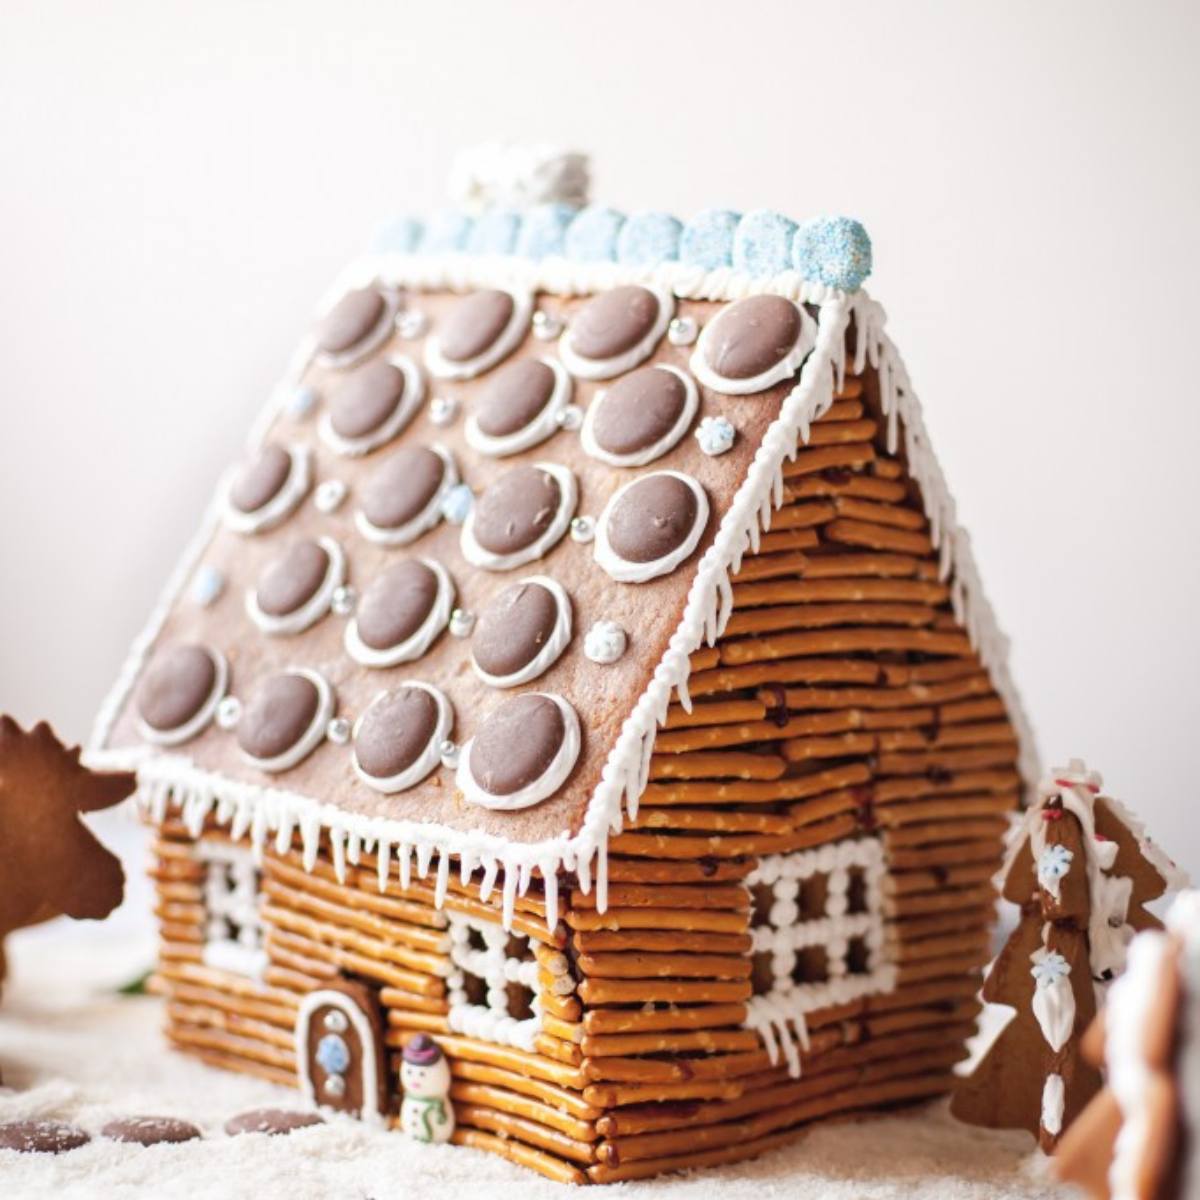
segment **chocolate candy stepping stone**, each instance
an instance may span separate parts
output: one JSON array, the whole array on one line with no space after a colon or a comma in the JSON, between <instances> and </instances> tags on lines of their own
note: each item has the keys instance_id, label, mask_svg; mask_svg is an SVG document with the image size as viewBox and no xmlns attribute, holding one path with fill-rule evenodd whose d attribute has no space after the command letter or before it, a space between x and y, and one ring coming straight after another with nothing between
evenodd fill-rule
<instances>
[{"instance_id":1,"label":"chocolate candy stepping stone","mask_svg":"<svg viewBox=\"0 0 1200 1200\"><path fill-rule=\"evenodd\" d=\"M710 506L703 488L691 477L674 471L658 471L625 485L608 501L597 525L594 555L597 563L613 578L619 581L640 583L670 572L694 551L707 523Z\"/></svg>"},{"instance_id":2,"label":"chocolate candy stepping stone","mask_svg":"<svg viewBox=\"0 0 1200 1200\"><path fill-rule=\"evenodd\" d=\"M666 329L674 310L674 302L669 292L638 285L625 285L593 297L576 312L559 344L559 353L564 364L573 375L589 379L610 378L634 368L651 355Z\"/></svg>"},{"instance_id":3,"label":"chocolate candy stepping stone","mask_svg":"<svg viewBox=\"0 0 1200 1200\"><path fill-rule=\"evenodd\" d=\"M414 786L429 775L440 763L441 745L448 737L453 725L453 711L447 699L437 688L412 681L379 697L366 710L354 726L354 764L359 777L373 789L386 793L398 792Z\"/></svg>"},{"instance_id":4,"label":"chocolate candy stepping stone","mask_svg":"<svg viewBox=\"0 0 1200 1200\"><path fill-rule=\"evenodd\" d=\"M262 631L272 635L296 634L310 627L328 611L334 591L344 582L345 558L339 544L329 538L296 541L263 568L255 588L247 593L246 602L247 612Z\"/></svg>"},{"instance_id":5,"label":"chocolate candy stepping stone","mask_svg":"<svg viewBox=\"0 0 1200 1200\"><path fill-rule=\"evenodd\" d=\"M309 489L311 472L308 453L305 449L289 450L275 443L265 443L232 475L225 498L225 523L239 533L257 533L275 527L294 511Z\"/></svg>"},{"instance_id":6,"label":"chocolate candy stepping stone","mask_svg":"<svg viewBox=\"0 0 1200 1200\"><path fill-rule=\"evenodd\" d=\"M269 1135L285 1135L299 1129L324 1124L323 1118L314 1113L270 1108L249 1110L226 1121L224 1128L227 1135L234 1136L251 1133L261 1133Z\"/></svg>"},{"instance_id":7,"label":"chocolate candy stepping stone","mask_svg":"<svg viewBox=\"0 0 1200 1200\"><path fill-rule=\"evenodd\" d=\"M490 809L513 810L527 807L548 798L563 784L576 763L580 747L579 721L573 708L559 696L543 693L526 693L506 700L486 717L473 738L463 748L455 783L469 801Z\"/></svg>"},{"instance_id":8,"label":"chocolate candy stepping stone","mask_svg":"<svg viewBox=\"0 0 1200 1200\"><path fill-rule=\"evenodd\" d=\"M68 1123L51 1120L31 1120L0 1124L0 1149L29 1153L59 1154L76 1149L90 1142L91 1138L85 1131Z\"/></svg>"},{"instance_id":9,"label":"chocolate candy stepping stone","mask_svg":"<svg viewBox=\"0 0 1200 1200\"><path fill-rule=\"evenodd\" d=\"M361 595L354 619L346 626L345 643L347 652L358 662L370 667L388 667L419 658L447 627L454 599L454 586L449 574L439 563L425 559L409 559L392 564L375 577Z\"/></svg>"},{"instance_id":10,"label":"chocolate candy stepping stone","mask_svg":"<svg viewBox=\"0 0 1200 1200\"><path fill-rule=\"evenodd\" d=\"M161 745L176 745L198 736L209 724L226 689L228 678L228 667L223 655L209 647L195 644L183 644L159 651L139 684L136 699L139 734L148 741Z\"/></svg>"},{"instance_id":11,"label":"chocolate candy stepping stone","mask_svg":"<svg viewBox=\"0 0 1200 1200\"><path fill-rule=\"evenodd\" d=\"M477 675L491 686L505 688L529 682L544 673L560 656L571 639L572 617L570 599L558 583L544 576L531 576L504 590L493 599L480 617L472 639L472 662Z\"/></svg>"},{"instance_id":12,"label":"chocolate candy stepping stone","mask_svg":"<svg viewBox=\"0 0 1200 1200\"><path fill-rule=\"evenodd\" d=\"M360 490L361 508L356 520L359 530L369 539L382 545L402 545L411 542L436 525L441 517L440 500L443 493L458 482L458 472L449 452L441 447L403 446L388 456L368 478Z\"/></svg>"},{"instance_id":13,"label":"chocolate candy stepping stone","mask_svg":"<svg viewBox=\"0 0 1200 1200\"><path fill-rule=\"evenodd\" d=\"M467 419L465 433L468 443L482 453L497 457L513 454L538 444L553 435L559 428L572 394L573 384L571 377L561 365L550 360L522 359L507 364L490 377L480 393L473 412Z\"/></svg>"},{"instance_id":14,"label":"chocolate candy stepping stone","mask_svg":"<svg viewBox=\"0 0 1200 1200\"><path fill-rule=\"evenodd\" d=\"M176 1144L199 1139L202 1135L198 1127L188 1121L167 1117L143 1116L116 1119L107 1123L101 1131L102 1136L110 1140L146 1146L165 1144Z\"/></svg>"},{"instance_id":15,"label":"chocolate candy stepping stone","mask_svg":"<svg viewBox=\"0 0 1200 1200\"><path fill-rule=\"evenodd\" d=\"M678 443L692 423L698 406L698 390L689 376L673 367L658 365L640 368L623 377L606 390L597 394L588 408L581 432L582 445L588 454L611 465L627 467L644 465L666 453Z\"/></svg>"},{"instance_id":16,"label":"chocolate candy stepping stone","mask_svg":"<svg viewBox=\"0 0 1200 1200\"><path fill-rule=\"evenodd\" d=\"M317 672L303 668L294 668L270 676L260 683L237 721L237 742L242 753L251 764L266 772L279 772L297 765L322 741L334 707L333 691L327 681Z\"/></svg>"},{"instance_id":17,"label":"chocolate candy stepping stone","mask_svg":"<svg viewBox=\"0 0 1200 1200\"><path fill-rule=\"evenodd\" d=\"M777 295L756 295L734 302L723 309L705 328L698 342L690 363L692 371L704 386L729 394L747 394L760 391L792 376L812 348L811 322L796 303Z\"/></svg>"},{"instance_id":18,"label":"chocolate candy stepping stone","mask_svg":"<svg viewBox=\"0 0 1200 1200\"><path fill-rule=\"evenodd\" d=\"M349 456L359 456L370 452L397 436L410 422L422 402L424 389L419 371L408 359L398 358L394 360L375 359L354 369L331 394L329 408L320 425L321 436L328 445L338 453Z\"/></svg>"},{"instance_id":19,"label":"chocolate candy stepping stone","mask_svg":"<svg viewBox=\"0 0 1200 1200\"><path fill-rule=\"evenodd\" d=\"M512 569L542 556L558 542L567 530L577 502L577 489L574 477L569 470L556 464L539 463L512 468L489 486L474 504L463 526L461 545L464 556L473 565L499 571Z\"/></svg>"},{"instance_id":20,"label":"chocolate candy stepping stone","mask_svg":"<svg viewBox=\"0 0 1200 1200\"><path fill-rule=\"evenodd\" d=\"M426 364L431 374L441 379L463 379L477 376L502 360L524 339L529 326L532 306L530 297L498 289L487 289L461 297L449 310L426 345Z\"/></svg>"},{"instance_id":21,"label":"chocolate candy stepping stone","mask_svg":"<svg viewBox=\"0 0 1200 1200\"><path fill-rule=\"evenodd\" d=\"M373 286L347 292L316 326L315 339L318 360L328 366L346 366L368 353L389 335L397 306L395 296Z\"/></svg>"}]
</instances>

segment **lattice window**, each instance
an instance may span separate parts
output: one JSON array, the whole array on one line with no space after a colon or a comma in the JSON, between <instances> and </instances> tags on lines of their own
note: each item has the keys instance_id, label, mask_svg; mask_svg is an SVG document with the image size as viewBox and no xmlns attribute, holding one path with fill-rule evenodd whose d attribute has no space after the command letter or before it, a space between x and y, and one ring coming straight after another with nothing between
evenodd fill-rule
<instances>
[{"instance_id":1,"label":"lattice window","mask_svg":"<svg viewBox=\"0 0 1200 1200\"><path fill-rule=\"evenodd\" d=\"M527 936L506 932L499 923L449 913L450 957L454 969L448 980L450 1027L456 1032L528 1050L534 1049L534 1040L541 1027L541 1010L537 995L538 966Z\"/></svg>"},{"instance_id":2,"label":"lattice window","mask_svg":"<svg viewBox=\"0 0 1200 1200\"><path fill-rule=\"evenodd\" d=\"M205 864L204 899L206 910L205 943L203 949L203 961L213 968L256 977L262 974L267 961L262 945L263 925L259 902L259 872L249 848L224 842L200 841L195 848L196 857Z\"/></svg>"},{"instance_id":3,"label":"lattice window","mask_svg":"<svg viewBox=\"0 0 1200 1200\"><path fill-rule=\"evenodd\" d=\"M882 883L885 871L881 842L870 837L825 845L813 850L764 858L746 881L753 901L751 922L754 996L750 999L746 1024L760 1033L774 1063L781 1049L793 1075L799 1075L798 1045L807 1047L806 1012L840 1004L871 993L887 991L894 987L895 967L886 958L882 906Z\"/></svg>"}]
</instances>

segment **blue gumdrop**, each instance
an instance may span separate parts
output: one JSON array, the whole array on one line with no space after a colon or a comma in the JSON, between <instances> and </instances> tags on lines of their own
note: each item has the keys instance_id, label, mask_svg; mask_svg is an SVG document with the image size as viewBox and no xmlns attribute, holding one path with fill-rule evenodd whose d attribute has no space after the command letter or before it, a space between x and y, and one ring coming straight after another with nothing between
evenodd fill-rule
<instances>
[{"instance_id":1,"label":"blue gumdrop","mask_svg":"<svg viewBox=\"0 0 1200 1200\"><path fill-rule=\"evenodd\" d=\"M817 218L804 222L797 231L793 246L793 264L806 280L850 292L856 291L872 271L872 248L869 236L863 225L852 218L834 216Z\"/></svg>"},{"instance_id":2,"label":"blue gumdrop","mask_svg":"<svg viewBox=\"0 0 1200 1200\"><path fill-rule=\"evenodd\" d=\"M471 253L505 255L511 254L518 234L521 220L520 213L514 209L495 207L487 210L477 219L466 240L466 250Z\"/></svg>"},{"instance_id":3,"label":"blue gumdrop","mask_svg":"<svg viewBox=\"0 0 1200 1200\"><path fill-rule=\"evenodd\" d=\"M465 214L456 210L442 210L434 215L425 227L418 247L422 253L441 253L462 250L472 226L471 218Z\"/></svg>"},{"instance_id":4,"label":"blue gumdrop","mask_svg":"<svg viewBox=\"0 0 1200 1200\"><path fill-rule=\"evenodd\" d=\"M618 237L625 218L622 214L613 209L598 205L593 205L585 208L577 214L566 231L564 243L565 256L572 260L582 262L597 262L612 261L616 258Z\"/></svg>"},{"instance_id":5,"label":"blue gumdrop","mask_svg":"<svg viewBox=\"0 0 1200 1200\"><path fill-rule=\"evenodd\" d=\"M370 250L375 253L410 253L415 249L422 235L422 224L413 217L401 216L386 222L377 229L371 241Z\"/></svg>"},{"instance_id":6,"label":"blue gumdrop","mask_svg":"<svg viewBox=\"0 0 1200 1200\"><path fill-rule=\"evenodd\" d=\"M525 214L517 237L515 254L532 259L539 259L563 254L565 233L578 211L575 207L561 203L546 203L534 207Z\"/></svg>"},{"instance_id":7,"label":"blue gumdrop","mask_svg":"<svg viewBox=\"0 0 1200 1200\"><path fill-rule=\"evenodd\" d=\"M740 214L728 210L712 208L698 213L685 224L680 238L679 257L682 262L711 269L731 266L735 233L740 219Z\"/></svg>"},{"instance_id":8,"label":"blue gumdrop","mask_svg":"<svg viewBox=\"0 0 1200 1200\"><path fill-rule=\"evenodd\" d=\"M666 213L647 211L630 216L620 230L617 241L617 261L632 265L649 265L676 260L678 256L679 240L682 227L678 220Z\"/></svg>"},{"instance_id":9,"label":"blue gumdrop","mask_svg":"<svg viewBox=\"0 0 1200 1200\"><path fill-rule=\"evenodd\" d=\"M790 268L793 237L797 228L796 224L780 214L770 210L756 210L742 217L735 232L732 257L734 267L755 277L772 276Z\"/></svg>"}]
</instances>

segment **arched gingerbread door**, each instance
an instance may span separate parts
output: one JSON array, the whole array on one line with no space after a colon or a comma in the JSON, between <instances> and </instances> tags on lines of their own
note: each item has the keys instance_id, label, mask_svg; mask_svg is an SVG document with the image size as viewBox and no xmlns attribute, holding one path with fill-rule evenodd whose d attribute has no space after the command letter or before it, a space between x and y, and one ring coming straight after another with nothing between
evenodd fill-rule
<instances>
[{"instance_id":1,"label":"arched gingerbread door","mask_svg":"<svg viewBox=\"0 0 1200 1200\"><path fill-rule=\"evenodd\" d=\"M382 1021L377 998L367 986L351 982L332 983L305 996L298 1012L296 1030L297 1066L301 1087L311 1102L322 1109L378 1120L386 1109L385 1068Z\"/></svg>"}]
</instances>

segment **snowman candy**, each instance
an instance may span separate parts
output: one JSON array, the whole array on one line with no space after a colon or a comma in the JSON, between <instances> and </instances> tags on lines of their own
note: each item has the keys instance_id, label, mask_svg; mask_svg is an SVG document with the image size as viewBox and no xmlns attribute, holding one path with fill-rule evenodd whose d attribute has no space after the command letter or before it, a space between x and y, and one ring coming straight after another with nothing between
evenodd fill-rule
<instances>
[{"instance_id":1,"label":"snowman candy","mask_svg":"<svg viewBox=\"0 0 1200 1200\"><path fill-rule=\"evenodd\" d=\"M423 1034L417 1034L405 1045L402 1056L401 1079L403 1094L400 1122L405 1133L417 1140L434 1143L446 1143L454 1132L455 1124L453 1109L449 1100L450 1076L449 1066L442 1051L432 1039Z\"/></svg>"}]
</instances>

